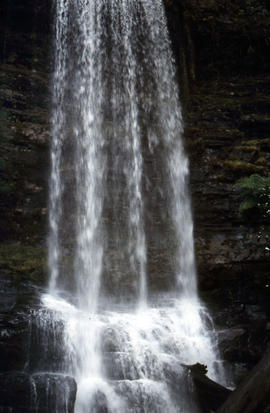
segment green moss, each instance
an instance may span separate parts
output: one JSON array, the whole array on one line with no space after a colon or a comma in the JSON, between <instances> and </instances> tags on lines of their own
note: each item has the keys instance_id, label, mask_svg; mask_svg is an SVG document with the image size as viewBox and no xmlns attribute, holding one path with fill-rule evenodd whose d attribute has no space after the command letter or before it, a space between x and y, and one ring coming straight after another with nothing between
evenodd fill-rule
<instances>
[{"instance_id":1,"label":"green moss","mask_svg":"<svg viewBox=\"0 0 270 413\"><path fill-rule=\"evenodd\" d=\"M256 162L258 164L266 164L266 160L265 157L261 156L261 158L260 156Z\"/></svg>"},{"instance_id":2,"label":"green moss","mask_svg":"<svg viewBox=\"0 0 270 413\"><path fill-rule=\"evenodd\" d=\"M9 273L10 277L15 279L22 280L28 280L33 281L39 284L44 282L44 277L46 273L46 251L43 247L35 246L23 245L11 243L5 244L0 244L0 268L5 271Z\"/></svg>"},{"instance_id":3,"label":"green moss","mask_svg":"<svg viewBox=\"0 0 270 413\"><path fill-rule=\"evenodd\" d=\"M265 172L265 168L262 166L256 165L252 163L242 161L238 160L226 160L224 163L224 167L233 171L241 171L249 173L261 172L261 173Z\"/></svg>"},{"instance_id":4,"label":"green moss","mask_svg":"<svg viewBox=\"0 0 270 413\"><path fill-rule=\"evenodd\" d=\"M243 141L239 144L242 145L247 145L248 142L248 145L255 146L257 147L261 145L261 144L268 143L270 142L270 139L268 138L264 138L266 139L258 139L250 140L247 142L248 141Z\"/></svg>"},{"instance_id":5,"label":"green moss","mask_svg":"<svg viewBox=\"0 0 270 413\"><path fill-rule=\"evenodd\" d=\"M234 150L241 152L241 151L244 152L255 152L259 151L259 150L258 146L254 145L252 145L246 144L248 145L244 145L236 146L235 145Z\"/></svg>"}]
</instances>

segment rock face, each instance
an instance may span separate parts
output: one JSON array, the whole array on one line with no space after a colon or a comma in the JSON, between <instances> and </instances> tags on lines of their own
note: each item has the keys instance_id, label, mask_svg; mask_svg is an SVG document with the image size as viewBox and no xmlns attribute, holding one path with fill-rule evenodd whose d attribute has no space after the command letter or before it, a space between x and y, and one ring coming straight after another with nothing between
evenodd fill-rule
<instances>
[{"instance_id":1,"label":"rock face","mask_svg":"<svg viewBox=\"0 0 270 413\"><path fill-rule=\"evenodd\" d=\"M22 413L36 412L45 413L49 413L53 411L72 413L74 410L76 391L76 383L71 377L67 376L52 374L42 374L30 376L24 373L16 371L11 373L0 374L0 389L1 403L0 410L1 412L10 411L14 411ZM56 385L59 390L56 394L55 390Z\"/></svg>"},{"instance_id":2,"label":"rock face","mask_svg":"<svg viewBox=\"0 0 270 413\"><path fill-rule=\"evenodd\" d=\"M217 325L228 330L220 333L223 354L235 367L238 363L240 376L244 362L252 364L259 359L269 338L269 258L269 219L245 220L239 216L239 198L233 187L237 179L256 173L266 177L269 173L270 145L269 125L270 85L268 54L269 46L266 34L269 30L270 14L268 2L254 0L247 2L185 0L166 1L176 59L184 70L179 72L184 104L186 148L190 155L191 173L191 188L194 210L196 251L200 290L203 297L212 302L213 314ZM178 21L182 22L180 32Z\"/></svg>"},{"instance_id":3,"label":"rock face","mask_svg":"<svg viewBox=\"0 0 270 413\"><path fill-rule=\"evenodd\" d=\"M50 67L48 43L49 29L49 2L20 1L1 1L0 10L0 93L1 97L0 114L0 277L0 351L1 355L0 366L0 412L36 412L37 401L33 399L35 382L28 367L30 328L30 314L39 302L39 286L44 285L46 270L46 235L47 171L49 164L48 148L49 142L49 119L48 112L49 90L49 75ZM43 399L41 412L48 412L52 410ZM46 382L39 383L45 393ZM68 411L72 410L72 399Z\"/></svg>"},{"instance_id":4,"label":"rock face","mask_svg":"<svg viewBox=\"0 0 270 413\"><path fill-rule=\"evenodd\" d=\"M42 32L42 26L38 8L34 10L30 1L25 4L16 0L11 5L7 2L2 3L1 10L2 14L0 34L1 38L1 94L0 129L1 136L0 161L1 176L0 181L1 240L20 241L28 244L33 243L33 238L37 241L44 240L44 218L46 214L46 170L48 166L48 105L49 93L48 72L49 68L48 53L48 30Z\"/></svg>"},{"instance_id":5,"label":"rock face","mask_svg":"<svg viewBox=\"0 0 270 413\"><path fill-rule=\"evenodd\" d=\"M196 252L201 295L212 307L217 326L222 329L220 339L224 356L232 365L245 368L259 359L270 336L269 309L269 253L266 249L270 227L269 218L246 222L238 215L239 201L233 188L237 179L255 173L266 176L269 172L270 148L269 119L270 97L270 79L268 62L270 13L268 0L255 0L234 2L226 0L165 0L181 89L185 123L185 141L191 164L191 186L195 223ZM0 322L4 332L0 342L5 356L1 358L1 371L21 370L25 362L23 350L27 331L27 319L23 316L36 302L39 290L46 282L47 184L50 130L49 124L51 59L50 40L53 11L50 0L39 2L31 0L3 0L0 7L0 78L1 103L0 116L0 265L2 302ZM162 253L152 257L150 264L153 273L168 258ZM153 277L152 284L160 282Z\"/></svg>"}]
</instances>

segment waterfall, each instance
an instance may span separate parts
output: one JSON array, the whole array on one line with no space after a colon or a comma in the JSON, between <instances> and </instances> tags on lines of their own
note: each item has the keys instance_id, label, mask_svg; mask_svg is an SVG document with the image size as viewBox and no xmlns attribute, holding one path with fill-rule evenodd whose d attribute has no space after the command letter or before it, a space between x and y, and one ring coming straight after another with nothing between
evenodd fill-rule
<instances>
[{"instance_id":1,"label":"waterfall","mask_svg":"<svg viewBox=\"0 0 270 413\"><path fill-rule=\"evenodd\" d=\"M50 275L49 292L43 296L43 305L38 314L38 326L41 342L52 348L57 360L53 363L44 355L43 370L73 377L78 385L74 413L143 413L197 413L198 409L190 375L184 365L200 362L207 364L210 377L222 381L222 368L217 349L214 330L210 316L198 298L194 252L193 227L188 185L189 168L181 137L183 126L174 66L162 0L57 0L55 4L55 63L53 83L50 203L49 265ZM153 250L166 250L169 256L165 279L169 280L166 291L155 293L149 280L151 275L149 260ZM54 412L61 413L56 403Z\"/></svg>"}]
</instances>

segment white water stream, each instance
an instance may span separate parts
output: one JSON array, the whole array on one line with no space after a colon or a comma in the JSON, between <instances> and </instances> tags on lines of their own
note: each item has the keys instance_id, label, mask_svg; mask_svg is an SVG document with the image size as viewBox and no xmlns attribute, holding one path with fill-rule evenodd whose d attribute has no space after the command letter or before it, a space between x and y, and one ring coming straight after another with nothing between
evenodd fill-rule
<instances>
[{"instance_id":1,"label":"white water stream","mask_svg":"<svg viewBox=\"0 0 270 413\"><path fill-rule=\"evenodd\" d=\"M162 0L56 0L55 41L55 66L53 83L52 138L51 160L49 261L50 277L49 292L43 298L44 307L40 312L40 330L54 330L52 344L62 355L62 362L54 371L73 376L78 386L74 413L197 413L197 409L191 379L183 364L203 363L208 366L209 376L222 381L222 367L218 357L213 326L207 311L200 302L197 292L191 208L188 192L188 162L182 146L182 121L178 90ZM158 193L166 207L164 213L173 242L173 273L168 275L171 281L171 291L155 297L148 290L147 260L149 247L145 230L145 219L147 212L147 198L151 199L151 191ZM132 294L118 304L103 289L104 261L111 270L117 262L118 273L124 274L132 288ZM147 176L146 156L159 162L152 176ZM114 259L107 258L110 241L113 245ZM106 211L110 211L111 227L107 224ZM113 284L117 286L116 272L111 276ZM123 278L119 277L119 292Z\"/></svg>"}]
</instances>

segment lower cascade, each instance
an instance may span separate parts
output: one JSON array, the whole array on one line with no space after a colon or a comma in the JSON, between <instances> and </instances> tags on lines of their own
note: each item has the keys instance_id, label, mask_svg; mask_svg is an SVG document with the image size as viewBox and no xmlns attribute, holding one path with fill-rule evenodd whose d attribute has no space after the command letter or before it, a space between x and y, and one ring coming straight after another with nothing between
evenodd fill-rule
<instances>
[{"instance_id":1,"label":"lower cascade","mask_svg":"<svg viewBox=\"0 0 270 413\"><path fill-rule=\"evenodd\" d=\"M39 348L39 353L29 361L32 372L32 400L37 412L64 413L199 413L191 376L186 366L199 362L207 365L209 377L224 383L222 362L219 357L213 324L207 310L198 298L191 208L188 190L188 163L181 138L183 126L174 66L162 0L56 0L55 5L55 29L51 151L49 261L50 280L48 292L42 296L42 306L34 311L30 344Z\"/></svg>"}]
</instances>

